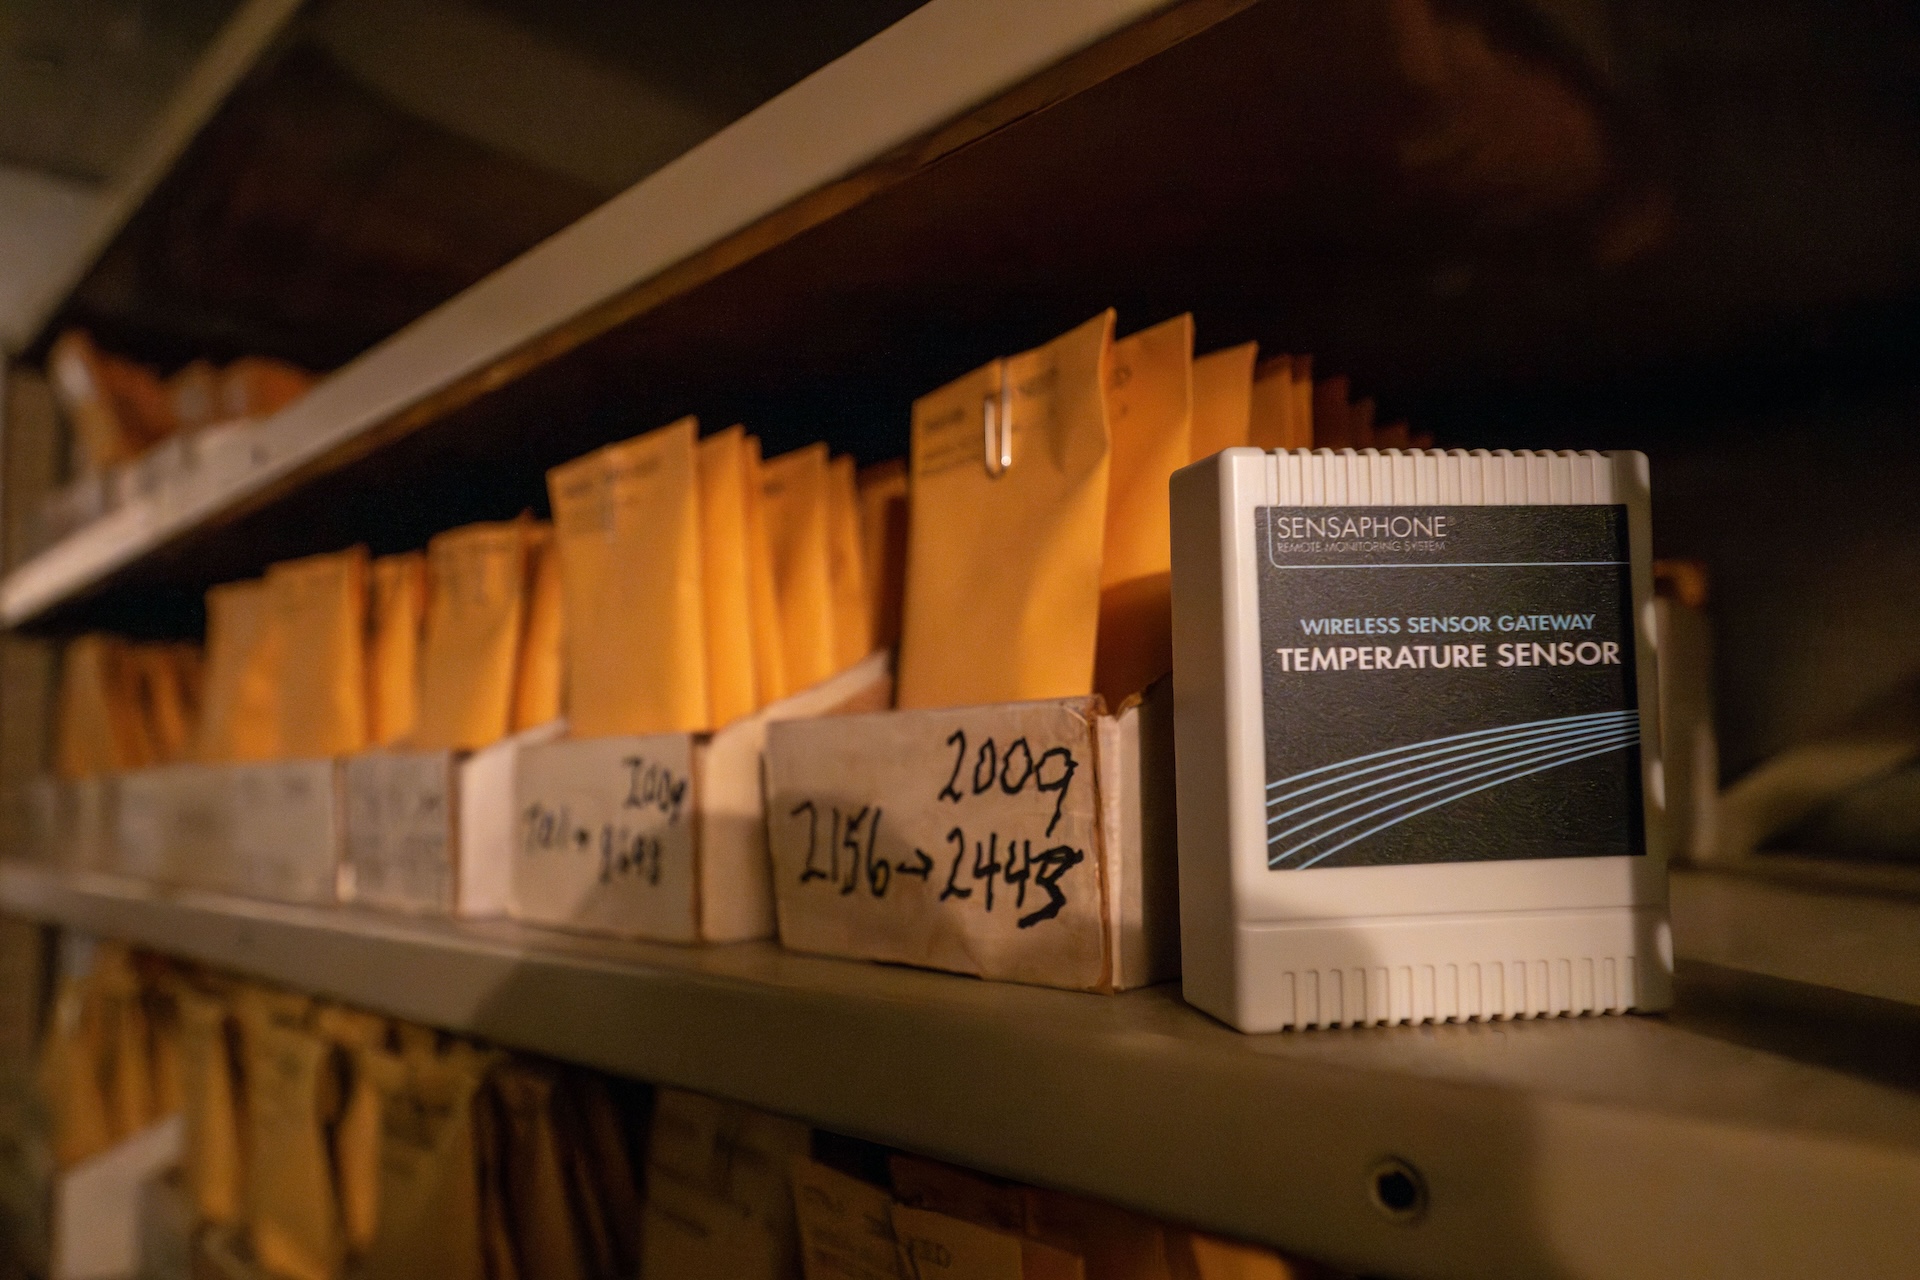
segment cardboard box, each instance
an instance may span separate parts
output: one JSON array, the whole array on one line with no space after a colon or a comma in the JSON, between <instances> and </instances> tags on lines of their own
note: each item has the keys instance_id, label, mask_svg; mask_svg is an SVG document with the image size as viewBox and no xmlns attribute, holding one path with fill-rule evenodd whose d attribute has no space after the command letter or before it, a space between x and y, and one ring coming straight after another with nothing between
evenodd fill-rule
<instances>
[{"instance_id":1,"label":"cardboard box","mask_svg":"<svg viewBox=\"0 0 1920 1280\"><path fill-rule=\"evenodd\" d=\"M337 762L330 759L238 765L171 765L69 784L79 866L143 880L286 902L329 903L335 901L343 835Z\"/></svg>"},{"instance_id":2,"label":"cardboard box","mask_svg":"<svg viewBox=\"0 0 1920 1280\"><path fill-rule=\"evenodd\" d=\"M1081 698L927 711L904 711L775 724L767 745L768 824L780 939L795 950L921 965L996 979L1113 992L1168 979L1178 972L1170 681L1162 680L1143 701L1110 716L1097 698Z\"/></svg>"},{"instance_id":3,"label":"cardboard box","mask_svg":"<svg viewBox=\"0 0 1920 1280\"><path fill-rule=\"evenodd\" d=\"M620 936L684 942L736 941L772 935L774 926L760 757L771 725L778 722L868 709L891 700L891 669L888 655L876 654L825 682L710 734L676 734L567 740L524 748L517 757L509 914L519 920Z\"/></svg>"},{"instance_id":4,"label":"cardboard box","mask_svg":"<svg viewBox=\"0 0 1920 1280\"><path fill-rule=\"evenodd\" d=\"M233 804L225 771L218 767L186 764L138 770L119 776L111 871L149 882L223 889L229 887L233 818Z\"/></svg>"},{"instance_id":5,"label":"cardboard box","mask_svg":"<svg viewBox=\"0 0 1920 1280\"><path fill-rule=\"evenodd\" d=\"M113 776L95 776L61 784L62 795L58 823L53 834L56 847L56 860L61 866L84 871L115 871L115 850L117 834L117 815L121 778Z\"/></svg>"},{"instance_id":6,"label":"cardboard box","mask_svg":"<svg viewBox=\"0 0 1920 1280\"><path fill-rule=\"evenodd\" d=\"M461 764L458 781L458 872L456 876L454 913L467 919L507 916L511 904L513 853L517 836L516 781L523 751L562 738L567 726L563 720L531 728L468 755Z\"/></svg>"},{"instance_id":7,"label":"cardboard box","mask_svg":"<svg viewBox=\"0 0 1920 1280\"><path fill-rule=\"evenodd\" d=\"M442 914L452 913L456 902L458 833L458 756L452 752L373 751L344 760L345 841L337 888L340 900L389 909Z\"/></svg>"},{"instance_id":8,"label":"cardboard box","mask_svg":"<svg viewBox=\"0 0 1920 1280\"><path fill-rule=\"evenodd\" d=\"M143 1274L140 1233L142 1200L149 1185L179 1163L184 1143L184 1122L178 1114L167 1117L58 1175L53 1182L53 1253L50 1273L61 1280L98 1280Z\"/></svg>"},{"instance_id":9,"label":"cardboard box","mask_svg":"<svg viewBox=\"0 0 1920 1280\"><path fill-rule=\"evenodd\" d=\"M386 909L477 918L506 915L510 894L511 849L514 836L514 781L522 750L557 739L566 729L562 720L519 733L473 753L374 750L343 761L345 846L338 887L340 899Z\"/></svg>"},{"instance_id":10,"label":"cardboard box","mask_svg":"<svg viewBox=\"0 0 1920 1280\"><path fill-rule=\"evenodd\" d=\"M234 891L249 896L287 902L330 903L336 899L336 880L343 842L338 761L328 759L226 767L233 804L231 855Z\"/></svg>"},{"instance_id":11,"label":"cardboard box","mask_svg":"<svg viewBox=\"0 0 1920 1280\"><path fill-rule=\"evenodd\" d=\"M71 808L70 785L48 775L40 775L0 785L0 803L4 804L4 826L0 828L0 846L9 856L55 868L68 866L64 844L70 832L63 824Z\"/></svg>"}]
</instances>

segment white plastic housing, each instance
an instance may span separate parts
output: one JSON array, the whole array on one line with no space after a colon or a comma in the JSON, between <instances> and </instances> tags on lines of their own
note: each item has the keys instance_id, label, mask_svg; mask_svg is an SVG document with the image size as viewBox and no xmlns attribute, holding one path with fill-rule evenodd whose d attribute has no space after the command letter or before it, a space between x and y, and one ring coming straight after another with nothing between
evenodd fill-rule
<instances>
[{"instance_id":1,"label":"white plastic housing","mask_svg":"<svg viewBox=\"0 0 1920 1280\"><path fill-rule=\"evenodd\" d=\"M1175 706L1183 981L1186 1000L1244 1031L1664 1009L1671 1003L1672 950L1667 913L1667 856L1652 596L1647 461L1642 453L1324 450L1270 453L1238 447L1183 469L1172 480ZM1627 514L1646 853L1632 857L1572 857L1270 870L1267 861L1265 718L1253 511L1261 506L1578 504L1624 504Z\"/></svg>"}]
</instances>

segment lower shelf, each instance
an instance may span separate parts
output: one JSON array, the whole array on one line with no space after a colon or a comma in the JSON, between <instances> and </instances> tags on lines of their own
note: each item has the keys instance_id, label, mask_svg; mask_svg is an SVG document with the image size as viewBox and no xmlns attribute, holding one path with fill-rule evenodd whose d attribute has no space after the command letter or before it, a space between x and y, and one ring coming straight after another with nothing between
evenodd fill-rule
<instances>
[{"instance_id":1,"label":"lower shelf","mask_svg":"<svg viewBox=\"0 0 1920 1280\"><path fill-rule=\"evenodd\" d=\"M1683 960L1677 1012L1665 1018L1616 1017L1242 1036L1189 1009L1172 986L1109 997L988 983L927 972L794 955L766 943L697 948L600 941L494 922L458 922L257 903L6 863L0 866L0 909L186 956L392 1014L629 1076L721 1094L832 1129L1045 1185L1069 1188L1373 1273L1401 1275L1907 1275L1920 1244L1911 1210L1920 1199L1920 1012L1904 1004ZM1424 1211L1397 1217L1374 1202L1375 1175L1389 1159L1411 1166L1428 1191Z\"/></svg>"}]
</instances>

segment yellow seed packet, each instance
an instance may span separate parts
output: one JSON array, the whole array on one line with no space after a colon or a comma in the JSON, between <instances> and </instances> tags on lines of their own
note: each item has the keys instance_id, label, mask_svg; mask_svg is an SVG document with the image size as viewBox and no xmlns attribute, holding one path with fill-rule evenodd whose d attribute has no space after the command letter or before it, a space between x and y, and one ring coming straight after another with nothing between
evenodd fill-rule
<instances>
[{"instance_id":1,"label":"yellow seed packet","mask_svg":"<svg viewBox=\"0 0 1920 1280\"><path fill-rule=\"evenodd\" d=\"M91 470L102 470L135 457L145 445L135 424L129 420L115 397L109 361L85 331L69 329L61 334L49 349L47 368L50 385Z\"/></svg>"},{"instance_id":2,"label":"yellow seed packet","mask_svg":"<svg viewBox=\"0 0 1920 1280\"><path fill-rule=\"evenodd\" d=\"M1254 370L1257 357L1257 343L1246 343L1196 358L1193 364L1192 460L1201 460L1228 448L1250 444Z\"/></svg>"},{"instance_id":3,"label":"yellow seed packet","mask_svg":"<svg viewBox=\"0 0 1920 1280\"><path fill-rule=\"evenodd\" d=\"M642 1276L672 1276L677 1280L792 1280L799 1254L790 1171L794 1159L809 1152L810 1130L800 1122L714 1099L663 1088L657 1091L648 1145Z\"/></svg>"},{"instance_id":4,"label":"yellow seed packet","mask_svg":"<svg viewBox=\"0 0 1920 1280\"><path fill-rule=\"evenodd\" d=\"M425 1275L450 1280L518 1280L512 1248L504 1237L504 1209L485 1184L495 1154L486 1110L476 1099L497 1056L458 1045L446 1054L367 1051L362 1055L367 1076L381 1097L379 1196L374 1240L355 1269L356 1280L410 1280Z\"/></svg>"},{"instance_id":5,"label":"yellow seed packet","mask_svg":"<svg viewBox=\"0 0 1920 1280\"><path fill-rule=\"evenodd\" d=\"M99 1003L85 980L70 977L62 979L54 995L50 1019L41 1046L37 1080L50 1112L52 1153L57 1168L66 1169L108 1148L114 1141L105 1081L107 1050Z\"/></svg>"},{"instance_id":6,"label":"yellow seed packet","mask_svg":"<svg viewBox=\"0 0 1920 1280\"><path fill-rule=\"evenodd\" d=\"M422 651L418 717L410 745L426 750L472 750L488 745L509 733L525 611L527 552L532 522L523 518L512 521L474 524L436 535L428 546L428 604Z\"/></svg>"},{"instance_id":7,"label":"yellow seed packet","mask_svg":"<svg viewBox=\"0 0 1920 1280\"><path fill-rule=\"evenodd\" d=\"M196 1213L202 1220L223 1226L239 1222L243 1206L242 1137L237 1064L233 1055L236 1033L227 1001L183 986L178 995L182 1074L185 1103L185 1174Z\"/></svg>"},{"instance_id":8,"label":"yellow seed packet","mask_svg":"<svg viewBox=\"0 0 1920 1280\"><path fill-rule=\"evenodd\" d=\"M748 496L749 461L745 430L737 425L701 440L698 447L704 621L710 713L714 726L724 725L755 711L760 704L755 664Z\"/></svg>"},{"instance_id":9,"label":"yellow seed packet","mask_svg":"<svg viewBox=\"0 0 1920 1280\"><path fill-rule=\"evenodd\" d=\"M283 644L277 710L279 752L286 758L304 759L346 755L363 749L367 742L365 651L368 557L365 546L271 565L266 575L267 607Z\"/></svg>"},{"instance_id":10,"label":"yellow seed packet","mask_svg":"<svg viewBox=\"0 0 1920 1280\"><path fill-rule=\"evenodd\" d=\"M267 606L267 590L264 580L255 579L215 586L206 593L207 623L206 654L195 757L206 763L265 761L279 755L278 691L283 641Z\"/></svg>"},{"instance_id":11,"label":"yellow seed packet","mask_svg":"<svg viewBox=\"0 0 1920 1280\"><path fill-rule=\"evenodd\" d=\"M864 553L854 459L844 456L831 459L827 477L828 497L830 581L833 607L834 669L843 670L863 660L873 648L871 609Z\"/></svg>"},{"instance_id":12,"label":"yellow seed packet","mask_svg":"<svg viewBox=\"0 0 1920 1280\"><path fill-rule=\"evenodd\" d=\"M107 1091L110 1121L116 1142L143 1130L159 1118L154 1079L150 1027L138 990L130 987L107 994L103 1000L110 1039Z\"/></svg>"},{"instance_id":13,"label":"yellow seed packet","mask_svg":"<svg viewBox=\"0 0 1920 1280\"><path fill-rule=\"evenodd\" d=\"M548 481L561 560L568 629L567 694L571 733L583 737L703 730L710 724L705 653L696 421L689 417L634 439L609 446L549 471Z\"/></svg>"},{"instance_id":14,"label":"yellow seed packet","mask_svg":"<svg viewBox=\"0 0 1920 1280\"><path fill-rule=\"evenodd\" d=\"M302 397L315 382L314 375L294 365L268 357L251 356L236 359L219 374L220 412L225 417L268 417Z\"/></svg>"},{"instance_id":15,"label":"yellow seed packet","mask_svg":"<svg viewBox=\"0 0 1920 1280\"><path fill-rule=\"evenodd\" d=\"M201 645L191 642L179 642L166 646L176 666L177 680L190 711L190 718L196 726L201 707L204 684L204 655Z\"/></svg>"},{"instance_id":16,"label":"yellow seed packet","mask_svg":"<svg viewBox=\"0 0 1920 1280\"><path fill-rule=\"evenodd\" d=\"M575 1117L573 1144L578 1150L584 1181L602 1228L604 1254L595 1269L601 1274L629 1276L638 1274L642 1253L641 1227L644 1216L644 1201L624 1118L606 1077L585 1071L571 1073L563 1078L569 1114Z\"/></svg>"},{"instance_id":17,"label":"yellow seed packet","mask_svg":"<svg viewBox=\"0 0 1920 1280\"><path fill-rule=\"evenodd\" d=\"M1375 421L1377 408L1376 401L1371 397L1365 397L1351 406L1348 428L1352 446L1357 449L1377 447Z\"/></svg>"},{"instance_id":18,"label":"yellow seed packet","mask_svg":"<svg viewBox=\"0 0 1920 1280\"><path fill-rule=\"evenodd\" d=\"M149 738L125 642L116 637L94 632L69 642L63 651L59 682L54 763L57 774L67 778L81 778L138 768L153 762L155 753Z\"/></svg>"},{"instance_id":19,"label":"yellow seed packet","mask_svg":"<svg viewBox=\"0 0 1920 1280\"><path fill-rule=\"evenodd\" d=\"M916 401L913 409L909 554L898 685L899 707L922 708L1087 695L1092 687L1109 477L1109 437L1105 407L1106 368L1115 317L1110 310L1042 347L986 366Z\"/></svg>"},{"instance_id":20,"label":"yellow seed packet","mask_svg":"<svg viewBox=\"0 0 1920 1280\"><path fill-rule=\"evenodd\" d=\"M1317 440L1314 413L1314 383L1312 375L1313 357L1309 355L1296 355L1291 358L1289 364L1293 395L1292 415L1298 437L1305 442L1301 447L1313 446Z\"/></svg>"},{"instance_id":21,"label":"yellow seed packet","mask_svg":"<svg viewBox=\"0 0 1920 1280\"><path fill-rule=\"evenodd\" d=\"M1159 572L1113 584L1101 591L1100 626L1094 688L1110 709L1119 709L1129 697L1143 692L1155 680L1172 670L1172 630L1170 572Z\"/></svg>"},{"instance_id":22,"label":"yellow seed packet","mask_svg":"<svg viewBox=\"0 0 1920 1280\"><path fill-rule=\"evenodd\" d=\"M376 1015L328 1004L314 1011L314 1029L339 1048L347 1064L347 1083L338 1121L331 1134L343 1231L349 1251L360 1253L372 1244L377 1227L380 1120L382 1097L378 1084L364 1064L367 1053L383 1050L387 1036L386 1020Z\"/></svg>"},{"instance_id":23,"label":"yellow seed packet","mask_svg":"<svg viewBox=\"0 0 1920 1280\"><path fill-rule=\"evenodd\" d=\"M1357 447L1353 409L1349 399L1350 385L1347 377L1340 375L1314 383L1312 392L1313 420L1312 433L1313 447L1334 449Z\"/></svg>"},{"instance_id":24,"label":"yellow seed packet","mask_svg":"<svg viewBox=\"0 0 1920 1280\"><path fill-rule=\"evenodd\" d=\"M886 1190L800 1156L792 1164L793 1192L805 1280L905 1280L891 1223L892 1198Z\"/></svg>"},{"instance_id":25,"label":"yellow seed packet","mask_svg":"<svg viewBox=\"0 0 1920 1280\"><path fill-rule=\"evenodd\" d=\"M529 530L526 616L518 663L511 727L515 733L553 720L561 715L564 680L565 613L560 561L551 525L539 522Z\"/></svg>"},{"instance_id":26,"label":"yellow seed packet","mask_svg":"<svg viewBox=\"0 0 1920 1280\"><path fill-rule=\"evenodd\" d=\"M856 477L860 507L863 560L868 585L870 626L874 648L892 649L899 641L906 569L908 530L908 485L905 459L893 459L860 469Z\"/></svg>"},{"instance_id":27,"label":"yellow seed packet","mask_svg":"<svg viewBox=\"0 0 1920 1280\"><path fill-rule=\"evenodd\" d=\"M386 747L398 744L412 734L417 720L422 632L427 604L427 559L422 552L409 552L377 558L371 563L367 652L369 740L372 745Z\"/></svg>"},{"instance_id":28,"label":"yellow seed packet","mask_svg":"<svg viewBox=\"0 0 1920 1280\"><path fill-rule=\"evenodd\" d=\"M1277 355L1260 361L1255 371L1250 410L1250 444L1266 450L1313 448L1311 409L1303 406L1300 390L1301 381L1296 372L1299 358L1284 355Z\"/></svg>"},{"instance_id":29,"label":"yellow seed packet","mask_svg":"<svg viewBox=\"0 0 1920 1280\"><path fill-rule=\"evenodd\" d=\"M169 983L164 989L151 991L145 994L151 1040L154 1102L156 1115L161 1117L184 1113L185 1107L185 1087L181 1061L178 1008Z\"/></svg>"},{"instance_id":30,"label":"yellow seed packet","mask_svg":"<svg viewBox=\"0 0 1920 1280\"><path fill-rule=\"evenodd\" d=\"M834 612L831 567L831 523L828 487L829 454L826 444L818 443L766 460L762 465L763 510L772 554L782 632L785 674L793 691L806 689L835 673Z\"/></svg>"},{"instance_id":31,"label":"yellow seed packet","mask_svg":"<svg viewBox=\"0 0 1920 1280\"><path fill-rule=\"evenodd\" d=\"M1192 316L1183 315L1113 342L1109 360L1106 403L1111 445L1110 475L1101 581L1107 586L1170 570L1170 511L1168 486L1172 473L1192 460Z\"/></svg>"},{"instance_id":32,"label":"yellow seed packet","mask_svg":"<svg viewBox=\"0 0 1920 1280\"><path fill-rule=\"evenodd\" d=\"M1170 537L1169 480L1192 457L1192 319L1185 315L1114 342L1110 359L1107 402L1112 451L1095 688L1114 707L1171 668Z\"/></svg>"},{"instance_id":33,"label":"yellow seed packet","mask_svg":"<svg viewBox=\"0 0 1920 1280\"><path fill-rule=\"evenodd\" d=\"M904 1271L921 1280L1084 1280L1086 1273L1084 1259L1059 1247L930 1211L894 1204L890 1217Z\"/></svg>"},{"instance_id":34,"label":"yellow seed packet","mask_svg":"<svg viewBox=\"0 0 1920 1280\"><path fill-rule=\"evenodd\" d=\"M579 1222L569 1185L569 1152L565 1151L555 1121L555 1080L551 1071L526 1063L509 1062L495 1072L491 1084L499 1106L505 1150L502 1164L511 1226L524 1280L585 1280L588 1271Z\"/></svg>"},{"instance_id":35,"label":"yellow seed packet","mask_svg":"<svg viewBox=\"0 0 1920 1280\"><path fill-rule=\"evenodd\" d=\"M247 1111L247 1224L253 1252L266 1269L291 1280L333 1280L342 1273L345 1243L326 1132L336 1118L339 1101L334 1078L334 1050L328 1041L281 1014L243 1004Z\"/></svg>"},{"instance_id":36,"label":"yellow seed packet","mask_svg":"<svg viewBox=\"0 0 1920 1280\"><path fill-rule=\"evenodd\" d=\"M130 644L122 651L134 689L153 763L166 764L186 759L192 745L194 713L186 669L175 644Z\"/></svg>"},{"instance_id":37,"label":"yellow seed packet","mask_svg":"<svg viewBox=\"0 0 1920 1280\"><path fill-rule=\"evenodd\" d=\"M761 446L757 437L747 435L743 459L752 640L756 675L756 691L760 705L776 702L794 692L786 671L784 632L781 620L773 556L764 507Z\"/></svg>"}]
</instances>

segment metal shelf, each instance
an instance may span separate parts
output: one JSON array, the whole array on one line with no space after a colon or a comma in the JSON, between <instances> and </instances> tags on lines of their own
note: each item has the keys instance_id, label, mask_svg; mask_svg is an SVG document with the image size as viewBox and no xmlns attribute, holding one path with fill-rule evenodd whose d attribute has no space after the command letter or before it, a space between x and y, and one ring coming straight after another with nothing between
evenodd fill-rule
<instances>
[{"instance_id":1,"label":"metal shelf","mask_svg":"<svg viewBox=\"0 0 1920 1280\"><path fill-rule=\"evenodd\" d=\"M1592 245L1650 183L1643 146L1617 128L1603 79L1536 24L1502 25L1503 2L1477 6L1460 21L1500 39L1488 74L1525 77L1560 106L1548 116L1477 109L1484 97L1427 81L1395 51L1433 34L1425 10L1388 6L1301 6L1282 0L933 0L345 365L264 428L236 474L172 480L21 565L0 584L0 624L190 631L206 585L259 572L269 562L365 541L377 552L415 547L446 527L543 506L547 468L645 426L694 412L711 425L747 421L773 453L820 439L870 461L903 453L909 403L994 352L1023 349L1115 304L1132 325L1191 309L1205 318L1206 347L1253 339L1279 350L1314 350L1392 405L1479 363L1506 369L1517 359L1513 306L1607 286ZM1465 263L1484 286L1446 326L1407 323L1407 290ZM1587 354L1645 342L1644 304L1611 308ZM1438 131L1500 164L1453 173L1457 148L1423 144ZM1565 149L1585 157L1571 178L1553 158Z\"/></svg>"},{"instance_id":2,"label":"metal shelf","mask_svg":"<svg viewBox=\"0 0 1920 1280\"><path fill-rule=\"evenodd\" d=\"M1843 996L1819 1004L1813 1044L1801 986L1684 961L1675 1015L1241 1036L1188 1009L1170 987L1105 998L790 954L768 943L694 949L588 939L512 926L254 903L13 865L0 867L0 908L120 938L405 1017L627 1075L729 1096L833 1129L1039 1183L1072 1188L1374 1273L1405 1275L1907 1275L1918 1244L1910 1207L1920 1200L1920 1102L1910 1076L1920 1023L1906 1006ZM1430 1205L1416 1222L1391 1221L1369 1201L1370 1173L1388 1156L1409 1162L1428 1183Z\"/></svg>"},{"instance_id":3,"label":"metal shelf","mask_svg":"<svg viewBox=\"0 0 1920 1280\"><path fill-rule=\"evenodd\" d=\"M195 137L286 30L303 0L244 0L178 88L127 167L88 216L76 247L34 295L27 298L10 324L0 331L0 349L17 350L39 337L60 306L168 174Z\"/></svg>"},{"instance_id":4,"label":"metal shelf","mask_svg":"<svg viewBox=\"0 0 1920 1280\"><path fill-rule=\"evenodd\" d=\"M1170 4L1172 0L1082 0L1037 6L1013 0L934 0L741 119L353 361L268 423L245 471L211 486L192 477L165 486L43 551L0 580L0 626L28 623L203 525L236 517L523 373L527 368L843 207L1004 122L1004 116L978 115L930 139L928 135ZM292 2L257 0L199 77L180 118L90 242L105 243L239 73L292 12ZM1100 77L1240 8L1251 0L1197 0L1187 17L1141 42L1122 41L1081 75ZM734 243L726 261L685 265L784 210L784 223L763 229L754 244ZM684 277L637 297L634 291L678 265ZM1065 82L1037 86L1042 100L1071 90ZM865 177L850 190L836 186L858 173ZM1020 100L1007 109L1030 112L1036 103ZM891 156L891 172L870 171ZM895 154L918 141L911 158Z\"/></svg>"}]
</instances>

